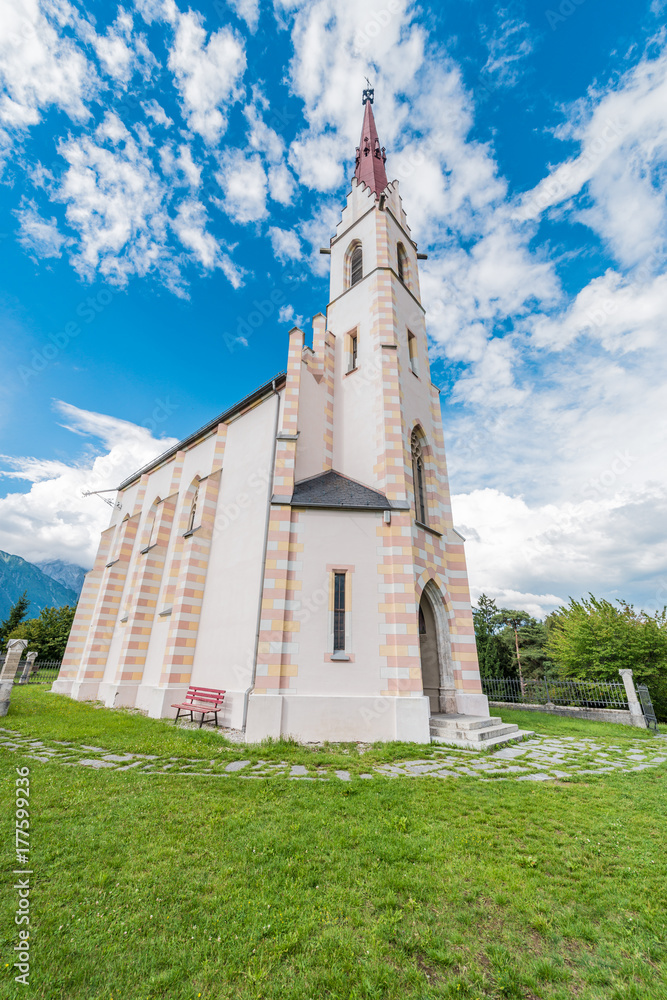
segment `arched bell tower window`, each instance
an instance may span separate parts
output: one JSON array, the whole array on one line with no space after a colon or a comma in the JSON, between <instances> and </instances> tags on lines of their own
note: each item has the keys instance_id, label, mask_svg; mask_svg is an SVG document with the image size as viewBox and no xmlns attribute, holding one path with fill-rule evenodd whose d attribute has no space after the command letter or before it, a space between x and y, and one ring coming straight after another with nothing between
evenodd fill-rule
<instances>
[{"instance_id":1,"label":"arched bell tower window","mask_svg":"<svg viewBox=\"0 0 667 1000\"><path fill-rule=\"evenodd\" d=\"M409 288L409 266L407 253L403 244L399 242L397 246L397 266L399 279Z\"/></svg>"},{"instance_id":2,"label":"arched bell tower window","mask_svg":"<svg viewBox=\"0 0 667 1000\"><path fill-rule=\"evenodd\" d=\"M423 441L418 429L414 429L411 438L412 466L415 501L415 513L417 521L423 524L427 524L427 512L425 482L423 446Z\"/></svg>"},{"instance_id":3,"label":"arched bell tower window","mask_svg":"<svg viewBox=\"0 0 667 1000\"><path fill-rule=\"evenodd\" d=\"M361 280L363 276L363 252L361 243L355 240L348 249L346 256L346 287L349 288L353 286Z\"/></svg>"}]
</instances>

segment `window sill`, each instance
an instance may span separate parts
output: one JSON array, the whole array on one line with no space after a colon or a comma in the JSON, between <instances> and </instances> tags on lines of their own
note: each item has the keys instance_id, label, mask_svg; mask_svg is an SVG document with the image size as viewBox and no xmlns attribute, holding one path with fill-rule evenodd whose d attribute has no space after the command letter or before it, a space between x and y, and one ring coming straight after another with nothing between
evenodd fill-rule
<instances>
[{"instance_id":1,"label":"window sill","mask_svg":"<svg viewBox=\"0 0 667 1000\"><path fill-rule=\"evenodd\" d=\"M166 617L171 615L173 608L169 607L158 613L159 618L160 617Z\"/></svg>"},{"instance_id":2,"label":"window sill","mask_svg":"<svg viewBox=\"0 0 667 1000\"><path fill-rule=\"evenodd\" d=\"M345 661L350 662L350 655L343 651L337 651L331 654L331 661Z\"/></svg>"},{"instance_id":3,"label":"window sill","mask_svg":"<svg viewBox=\"0 0 667 1000\"><path fill-rule=\"evenodd\" d=\"M346 377L351 374L358 371L360 367L356 366L355 367L350 369L348 369L347 373L346 371L343 377Z\"/></svg>"},{"instance_id":4,"label":"window sill","mask_svg":"<svg viewBox=\"0 0 667 1000\"><path fill-rule=\"evenodd\" d=\"M442 537L443 533L438 531L426 524L415 519L416 526L438 537Z\"/></svg>"},{"instance_id":5,"label":"window sill","mask_svg":"<svg viewBox=\"0 0 667 1000\"><path fill-rule=\"evenodd\" d=\"M118 561L119 563L119 558L117 558L107 563L105 568L109 568L116 564Z\"/></svg>"},{"instance_id":6,"label":"window sill","mask_svg":"<svg viewBox=\"0 0 667 1000\"><path fill-rule=\"evenodd\" d=\"M152 548L156 547L157 543L154 543L140 550L140 554L145 554L151 550Z\"/></svg>"},{"instance_id":7,"label":"window sill","mask_svg":"<svg viewBox=\"0 0 667 1000\"><path fill-rule=\"evenodd\" d=\"M185 532L182 537L186 538L190 537L200 530L201 526L202 525L199 525Z\"/></svg>"},{"instance_id":8,"label":"window sill","mask_svg":"<svg viewBox=\"0 0 667 1000\"><path fill-rule=\"evenodd\" d=\"M421 379L418 373L418 372L411 368L412 373L417 379L421 381Z\"/></svg>"}]
</instances>

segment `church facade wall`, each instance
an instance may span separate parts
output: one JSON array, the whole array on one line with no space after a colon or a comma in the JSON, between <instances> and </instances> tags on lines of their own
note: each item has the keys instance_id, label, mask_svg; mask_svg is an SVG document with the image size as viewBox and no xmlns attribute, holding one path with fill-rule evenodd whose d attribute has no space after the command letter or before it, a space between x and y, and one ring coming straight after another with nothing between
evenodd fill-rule
<instances>
[{"instance_id":1,"label":"church facade wall","mask_svg":"<svg viewBox=\"0 0 667 1000\"><path fill-rule=\"evenodd\" d=\"M154 716L173 715L171 703L180 699L190 683L229 689L225 710L227 725L241 726L253 664L262 568L264 533L272 475L272 450L280 396L278 392L183 452L179 452L119 493L111 524L105 532L94 571L95 597L81 607L79 630L84 637L71 650L53 690L87 698L99 697L108 706L137 706ZM199 492L195 529L190 535L188 520L195 489Z\"/></svg>"}]
</instances>

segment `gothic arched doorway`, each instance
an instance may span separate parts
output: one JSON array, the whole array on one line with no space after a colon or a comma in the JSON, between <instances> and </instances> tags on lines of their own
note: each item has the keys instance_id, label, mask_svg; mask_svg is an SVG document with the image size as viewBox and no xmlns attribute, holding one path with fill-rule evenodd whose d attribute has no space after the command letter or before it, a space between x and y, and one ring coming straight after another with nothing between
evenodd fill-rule
<instances>
[{"instance_id":1,"label":"gothic arched doorway","mask_svg":"<svg viewBox=\"0 0 667 1000\"><path fill-rule=\"evenodd\" d=\"M431 579L424 588L419 605L419 635L423 693L429 698L431 714L456 711L456 705L447 622L447 615L443 600L437 585Z\"/></svg>"}]
</instances>

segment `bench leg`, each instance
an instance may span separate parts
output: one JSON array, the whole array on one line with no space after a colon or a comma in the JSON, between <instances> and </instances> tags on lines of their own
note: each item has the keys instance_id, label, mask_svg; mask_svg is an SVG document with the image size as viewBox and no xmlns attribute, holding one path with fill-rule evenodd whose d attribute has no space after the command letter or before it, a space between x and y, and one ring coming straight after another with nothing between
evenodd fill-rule
<instances>
[{"instance_id":1,"label":"bench leg","mask_svg":"<svg viewBox=\"0 0 667 1000\"><path fill-rule=\"evenodd\" d=\"M175 721L175 725L176 724L179 718L180 712L181 710L179 709L181 708L177 709L177 714L174 721Z\"/></svg>"},{"instance_id":2,"label":"bench leg","mask_svg":"<svg viewBox=\"0 0 667 1000\"><path fill-rule=\"evenodd\" d=\"M218 711L216 710L214 714L215 714L215 725L217 729L218 727Z\"/></svg>"},{"instance_id":3,"label":"bench leg","mask_svg":"<svg viewBox=\"0 0 667 1000\"><path fill-rule=\"evenodd\" d=\"M199 728L201 728L203 724L205 716L205 713L202 712L200 721Z\"/></svg>"}]
</instances>

